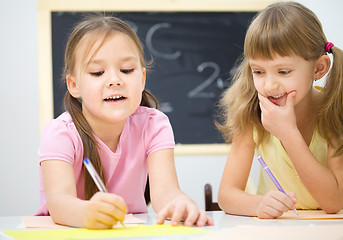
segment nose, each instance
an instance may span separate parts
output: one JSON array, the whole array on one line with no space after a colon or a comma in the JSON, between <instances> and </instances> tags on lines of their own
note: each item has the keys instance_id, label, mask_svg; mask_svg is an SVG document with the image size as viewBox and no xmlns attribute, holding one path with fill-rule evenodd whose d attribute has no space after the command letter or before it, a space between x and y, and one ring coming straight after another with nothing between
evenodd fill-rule
<instances>
[{"instance_id":1,"label":"nose","mask_svg":"<svg viewBox=\"0 0 343 240\"><path fill-rule=\"evenodd\" d=\"M264 87L266 91L266 92L270 92L278 89L279 85L276 77L272 75L267 75L264 80Z\"/></svg>"},{"instance_id":2,"label":"nose","mask_svg":"<svg viewBox=\"0 0 343 240\"><path fill-rule=\"evenodd\" d=\"M115 86L113 85L120 86L124 83L123 82L120 77L116 74L112 73L112 75L111 73L107 81L107 86L110 87Z\"/></svg>"}]
</instances>

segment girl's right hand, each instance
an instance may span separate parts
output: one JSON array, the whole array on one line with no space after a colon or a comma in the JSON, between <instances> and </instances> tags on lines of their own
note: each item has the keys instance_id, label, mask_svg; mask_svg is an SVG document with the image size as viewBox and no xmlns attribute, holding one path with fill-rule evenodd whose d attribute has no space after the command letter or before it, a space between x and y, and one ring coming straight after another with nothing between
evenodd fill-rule
<instances>
[{"instance_id":1,"label":"girl's right hand","mask_svg":"<svg viewBox=\"0 0 343 240\"><path fill-rule=\"evenodd\" d=\"M293 209L295 205L296 201L296 194L294 193L287 193L287 195L277 190L271 190L262 198L258 205L256 212L257 217L260 218L265 218L263 219L270 218L268 219L280 217L283 213Z\"/></svg>"},{"instance_id":2,"label":"girl's right hand","mask_svg":"<svg viewBox=\"0 0 343 240\"><path fill-rule=\"evenodd\" d=\"M85 224L86 228L97 229L112 228L119 220L120 222L124 221L125 215L128 211L126 204L122 197L114 194L101 192L96 192L88 202L86 217L86 222Z\"/></svg>"}]
</instances>

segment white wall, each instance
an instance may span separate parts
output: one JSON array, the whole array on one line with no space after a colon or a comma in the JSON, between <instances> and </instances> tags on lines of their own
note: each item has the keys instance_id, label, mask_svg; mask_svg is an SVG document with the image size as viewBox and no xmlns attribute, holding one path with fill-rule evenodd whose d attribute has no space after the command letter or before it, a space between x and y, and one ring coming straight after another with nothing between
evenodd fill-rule
<instances>
[{"instance_id":1,"label":"white wall","mask_svg":"<svg viewBox=\"0 0 343 240\"><path fill-rule=\"evenodd\" d=\"M1 115L0 122L0 150L1 161L0 170L0 215L32 215L38 206L38 185L37 150L39 142L39 120L38 97L38 70L37 47L37 11L36 0L12 0L10 1L2 1L0 9L0 79L2 88L0 96Z\"/></svg>"},{"instance_id":2,"label":"white wall","mask_svg":"<svg viewBox=\"0 0 343 240\"><path fill-rule=\"evenodd\" d=\"M0 12L0 27L1 31L0 44L0 75L2 90L0 95L1 111L0 125L1 129L0 134L1 165L0 170L0 216L11 215L33 215L38 205L38 184L37 151L40 136L39 129L38 77L37 40L37 0L12 0L1 3ZM178 156L175 160L182 190L194 198L200 207L204 208L203 185L209 181L213 186L215 200L222 171L227 156L194 156L190 157ZM322 22L328 39L341 48L343 48L343 32L339 26L343 21L343 2L339 0L328 0L324 1L316 0L307 1L299 0L313 10Z\"/></svg>"}]
</instances>

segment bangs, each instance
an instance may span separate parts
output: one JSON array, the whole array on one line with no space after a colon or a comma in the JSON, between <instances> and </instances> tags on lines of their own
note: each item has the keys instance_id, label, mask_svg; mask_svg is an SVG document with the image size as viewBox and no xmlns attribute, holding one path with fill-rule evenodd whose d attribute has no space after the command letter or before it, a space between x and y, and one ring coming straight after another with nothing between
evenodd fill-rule
<instances>
[{"instance_id":1,"label":"bangs","mask_svg":"<svg viewBox=\"0 0 343 240\"><path fill-rule=\"evenodd\" d=\"M93 32L86 35L84 37L80 42L80 51L82 52L81 65L82 69L86 68L89 63L93 58L99 50L109 38L109 37L113 35L113 32L107 31L108 32L96 31L98 32Z\"/></svg>"},{"instance_id":2,"label":"bangs","mask_svg":"<svg viewBox=\"0 0 343 240\"><path fill-rule=\"evenodd\" d=\"M244 49L244 53L247 58L254 59L266 59L271 60L277 55L284 57L285 56L289 56L295 53L299 52L296 47L292 45L295 41L289 41L287 35L282 33L279 31L264 32L258 31L258 33L252 33L251 36L247 36Z\"/></svg>"},{"instance_id":3,"label":"bangs","mask_svg":"<svg viewBox=\"0 0 343 240\"><path fill-rule=\"evenodd\" d=\"M245 39L244 52L245 56L252 59L273 59L277 55L284 57L285 56L289 56L295 53L299 53L298 47L293 43L298 42L294 39L290 39L290 36L292 36L291 30L287 25L287 23L280 23L274 19L274 21L266 21L265 25L259 24L255 24L251 25L248 31Z\"/></svg>"},{"instance_id":4,"label":"bangs","mask_svg":"<svg viewBox=\"0 0 343 240\"><path fill-rule=\"evenodd\" d=\"M244 53L247 58L256 59L260 58L265 59L273 59L277 55L284 57L285 56L297 55L300 56L306 60L311 60L319 56L322 51L322 46L321 42L318 38L318 34L313 31L313 25L316 23L315 18L304 21L302 14L299 12L297 7L288 6L284 3L280 3L274 5L257 15L249 27L245 38Z\"/></svg>"}]
</instances>

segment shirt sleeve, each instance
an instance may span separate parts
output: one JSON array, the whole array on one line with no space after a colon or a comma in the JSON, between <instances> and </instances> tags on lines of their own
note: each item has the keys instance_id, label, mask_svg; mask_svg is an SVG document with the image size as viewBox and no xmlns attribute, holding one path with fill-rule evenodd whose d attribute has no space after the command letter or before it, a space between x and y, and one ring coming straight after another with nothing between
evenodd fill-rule
<instances>
[{"instance_id":1,"label":"shirt sleeve","mask_svg":"<svg viewBox=\"0 0 343 240\"><path fill-rule=\"evenodd\" d=\"M165 114L156 109L152 109L153 111L149 114L149 119L145 133L145 137L147 150L147 156L154 152L158 150L166 149L175 147L174 135L173 132L172 127L168 118Z\"/></svg>"},{"instance_id":2,"label":"shirt sleeve","mask_svg":"<svg viewBox=\"0 0 343 240\"><path fill-rule=\"evenodd\" d=\"M45 160L51 160L51 159L64 161L74 164L75 154L80 145L77 143L82 141L78 140L79 136L75 127L73 123L69 123L59 119L56 119L49 122L45 128L42 135L41 139L41 143L38 152L39 159L39 163Z\"/></svg>"}]
</instances>

